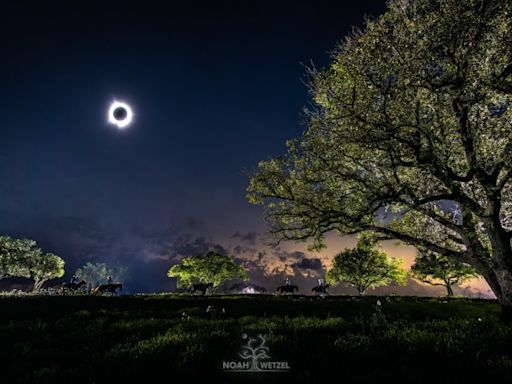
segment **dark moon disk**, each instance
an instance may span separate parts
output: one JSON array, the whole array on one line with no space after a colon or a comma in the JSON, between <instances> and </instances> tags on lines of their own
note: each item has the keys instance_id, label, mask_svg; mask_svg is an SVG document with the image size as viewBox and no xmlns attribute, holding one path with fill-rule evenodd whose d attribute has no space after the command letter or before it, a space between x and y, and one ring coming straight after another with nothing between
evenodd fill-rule
<instances>
[{"instance_id":1,"label":"dark moon disk","mask_svg":"<svg viewBox=\"0 0 512 384\"><path fill-rule=\"evenodd\" d=\"M128 113L126 109L122 107L118 107L113 111L113 115L115 119L119 121L124 120L127 116Z\"/></svg>"}]
</instances>

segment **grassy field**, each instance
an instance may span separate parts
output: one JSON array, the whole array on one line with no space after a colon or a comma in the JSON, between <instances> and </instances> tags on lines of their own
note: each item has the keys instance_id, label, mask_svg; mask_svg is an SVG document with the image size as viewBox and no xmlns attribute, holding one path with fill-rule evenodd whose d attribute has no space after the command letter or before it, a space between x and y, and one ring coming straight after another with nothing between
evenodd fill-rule
<instances>
[{"instance_id":1,"label":"grassy field","mask_svg":"<svg viewBox=\"0 0 512 384\"><path fill-rule=\"evenodd\" d=\"M420 382L472 382L495 379L512 378L512 325L500 322L500 309L496 302L485 300L389 297L329 297L322 299L311 297L277 297L268 295L193 297L189 296L153 295L152 296L100 297L81 296L0 298L0 333L1 383L83 383L176 382L186 377L188 382L210 382L217 377L223 382L317 382L328 379L337 382L375 382L384 380ZM239 355L242 345L262 334L268 347L266 361L286 362L290 369L285 372L233 372L222 369L225 361L245 361Z\"/></svg>"}]
</instances>

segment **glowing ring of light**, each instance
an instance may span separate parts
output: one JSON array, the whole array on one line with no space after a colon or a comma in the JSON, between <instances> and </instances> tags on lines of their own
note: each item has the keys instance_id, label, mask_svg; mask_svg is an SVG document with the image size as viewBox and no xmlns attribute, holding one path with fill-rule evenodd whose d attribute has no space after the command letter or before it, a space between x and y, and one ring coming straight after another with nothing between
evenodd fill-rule
<instances>
[{"instance_id":1,"label":"glowing ring of light","mask_svg":"<svg viewBox=\"0 0 512 384\"><path fill-rule=\"evenodd\" d=\"M110 106L108 113L108 122L112 124L117 126L117 128L121 129L125 128L132 122L133 114L130 106L124 102L114 101ZM115 119L114 112L117 108L121 108L125 109L126 113L126 117L121 120Z\"/></svg>"}]
</instances>

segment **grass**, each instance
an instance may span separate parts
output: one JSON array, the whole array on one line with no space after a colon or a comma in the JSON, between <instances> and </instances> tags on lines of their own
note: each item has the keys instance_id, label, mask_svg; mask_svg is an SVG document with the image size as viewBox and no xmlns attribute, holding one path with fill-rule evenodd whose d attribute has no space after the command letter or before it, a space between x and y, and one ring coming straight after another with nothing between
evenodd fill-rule
<instances>
[{"instance_id":1,"label":"grass","mask_svg":"<svg viewBox=\"0 0 512 384\"><path fill-rule=\"evenodd\" d=\"M222 382L316 382L330 378L353 382L373 382L386 380L424 382L471 382L482 380L512 378L512 325L500 322L500 308L496 302L485 300L388 297L328 297L322 300L313 297L237 296L196 297L167 295L150 295L127 297L91 297L87 296L0 298L0 357L2 364L0 383L75 383L172 382L184 377L193 382L218 379ZM222 362L238 360L244 334L254 338L260 334L266 338L271 360L288 362L291 371L284 373L235 373L222 371Z\"/></svg>"}]
</instances>

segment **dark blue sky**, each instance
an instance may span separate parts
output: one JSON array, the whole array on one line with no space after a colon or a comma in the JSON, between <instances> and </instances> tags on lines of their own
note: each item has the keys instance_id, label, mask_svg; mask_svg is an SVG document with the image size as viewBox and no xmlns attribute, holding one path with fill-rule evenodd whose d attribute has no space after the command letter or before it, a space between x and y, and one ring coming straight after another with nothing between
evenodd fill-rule
<instances>
[{"instance_id":1,"label":"dark blue sky","mask_svg":"<svg viewBox=\"0 0 512 384\"><path fill-rule=\"evenodd\" d=\"M150 239L154 245L167 233L196 234L206 242L222 243L236 232L264 231L261 208L250 206L245 199L246 178L243 171L255 169L258 161L283 152L285 140L301 133L300 112L308 102L307 90L301 81L306 73L301 63L313 62L320 67L327 65L330 52L354 26L360 26L365 15L379 16L384 10L384 1L246 1L146 2L68 1L5 1L0 12L1 71L0 114L0 233L36 238L41 245L60 254L72 269L85 260L111 259L123 263L123 257L129 257L128 265L141 258L140 243ZM114 98L131 103L136 119L128 129L120 132L106 123L107 108Z\"/></svg>"}]
</instances>

